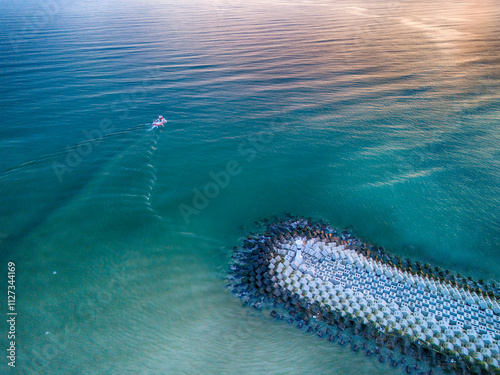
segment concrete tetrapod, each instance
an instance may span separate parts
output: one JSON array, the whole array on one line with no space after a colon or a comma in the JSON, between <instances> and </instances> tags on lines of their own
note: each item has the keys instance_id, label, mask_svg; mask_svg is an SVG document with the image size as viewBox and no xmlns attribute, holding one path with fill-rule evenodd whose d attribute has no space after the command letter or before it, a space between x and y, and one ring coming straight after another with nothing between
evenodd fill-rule
<instances>
[{"instance_id":1,"label":"concrete tetrapod","mask_svg":"<svg viewBox=\"0 0 500 375\"><path fill-rule=\"evenodd\" d=\"M284 305L286 309L299 312L303 318L314 317L331 325L340 324L360 325L357 331L366 331L371 327L374 332L416 345L437 353L451 369L462 370L466 367L478 371L499 372L500 312L497 289L490 288L489 294L469 286L484 286L468 278L466 284L459 284L455 275L448 271L435 271L429 265L421 266L417 261L415 268L421 272L413 271L413 263L390 255L382 249L364 243L347 232L338 231L323 223L301 218L290 218L270 223L262 235L251 236L245 240L243 246L235 248L234 261L230 278L240 296L247 299L253 294Z\"/></svg>"}]
</instances>

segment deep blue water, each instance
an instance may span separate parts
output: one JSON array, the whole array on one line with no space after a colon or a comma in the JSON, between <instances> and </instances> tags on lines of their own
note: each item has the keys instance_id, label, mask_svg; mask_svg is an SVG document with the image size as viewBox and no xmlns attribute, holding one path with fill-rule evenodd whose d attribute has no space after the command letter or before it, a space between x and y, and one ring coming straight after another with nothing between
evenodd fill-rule
<instances>
[{"instance_id":1,"label":"deep blue water","mask_svg":"<svg viewBox=\"0 0 500 375\"><path fill-rule=\"evenodd\" d=\"M259 218L287 213L325 219L335 226L353 228L355 234L401 255L483 279L500 279L500 6L494 2L370 1L193 1L37 1L0 2L0 106L3 120L0 129L0 243L2 267L10 260L17 264L18 354L16 373L37 374L263 374L387 373L394 370L270 320L266 314L246 308L223 287L231 250ZM165 128L150 130L150 123L161 113L170 121Z\"/></svg>"}]
</instances>

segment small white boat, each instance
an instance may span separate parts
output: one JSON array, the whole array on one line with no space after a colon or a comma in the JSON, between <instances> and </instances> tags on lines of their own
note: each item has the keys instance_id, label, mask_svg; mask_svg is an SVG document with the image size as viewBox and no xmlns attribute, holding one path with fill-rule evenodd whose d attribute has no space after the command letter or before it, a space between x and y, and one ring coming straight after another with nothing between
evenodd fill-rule
<instances>
[{"instance_id":1,"label":"small white boat","mask_svg":"<svg viewBox=\"0 0 500 375\"><path fill-rule=\"evenodd\" d=\"M164 125L167 121L163 116L159 116L157 120L156 120L152 123L153 127L159 127Z\"/></svg>"}]
</instances>

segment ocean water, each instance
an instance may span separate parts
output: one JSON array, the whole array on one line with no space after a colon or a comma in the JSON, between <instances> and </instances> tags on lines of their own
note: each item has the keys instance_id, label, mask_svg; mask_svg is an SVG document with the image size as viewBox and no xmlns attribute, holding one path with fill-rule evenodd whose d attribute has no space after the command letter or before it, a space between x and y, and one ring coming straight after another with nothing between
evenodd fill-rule
<instances>
[{"instance_id":1,"label":"ocean water","mask_svg":"<svg viewBox=\"0 0 500 375\"><path fill-rule=\"evenodd\" d=\"M492 1L307 1L217 0L113 1L26 0L13 2L0 1L0 103L2 122L0 129L0 258L6 274L8 261L16 263L16 369L9 368L4 357L0 374L381 374L401 372L272 319L265 313L245 306L224 287L232 249L262 218L288 213L323 219L400 255L482 279L500 280L500 3ZM150 123L161 113L169 120L163 129L151 129ZM8 348L6 322L1 347Z\"/></svg>"}]
</instances>

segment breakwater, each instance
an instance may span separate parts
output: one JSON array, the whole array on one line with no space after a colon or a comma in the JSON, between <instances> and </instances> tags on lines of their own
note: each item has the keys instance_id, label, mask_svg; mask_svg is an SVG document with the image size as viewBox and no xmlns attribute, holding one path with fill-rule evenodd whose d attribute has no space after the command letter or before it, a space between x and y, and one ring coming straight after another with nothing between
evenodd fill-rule
<instances>
[{"instance_id":1,"label":"breakwater","mask_svg":"<svg viewBox=\"0 0 500 375\"><path fill-rule=\"evenodd\" d=\"M317 331L319 337L326 337L331 341L338 339L340 345L353 340L341 334L346 330L393 351L397 350L403 357L397 361L390 352L384 359L378 346L373 350L367 349L367 343L353 344L353 351L363 350L367 356L376 354L380 362L388 360L393 367L402 364L406 372L414 371L405 361L405 356L458 373L499 373L500 307L498 303L499 290L497 283L473 280L446 270L393 256L381 248L364 243L347 231L336 230L325 223L302 218L288 218L268 223L261 234L249 236L240 247L235 248L234 259L229 278L232 291L257 308L263 305L274 306L270 316L284 318L278 311L283 308L290 324L295 322L299 328L305 327L308 332ZM335 336L332 331L333 327L339 330Z\"/></svg>"}]
</instances>

